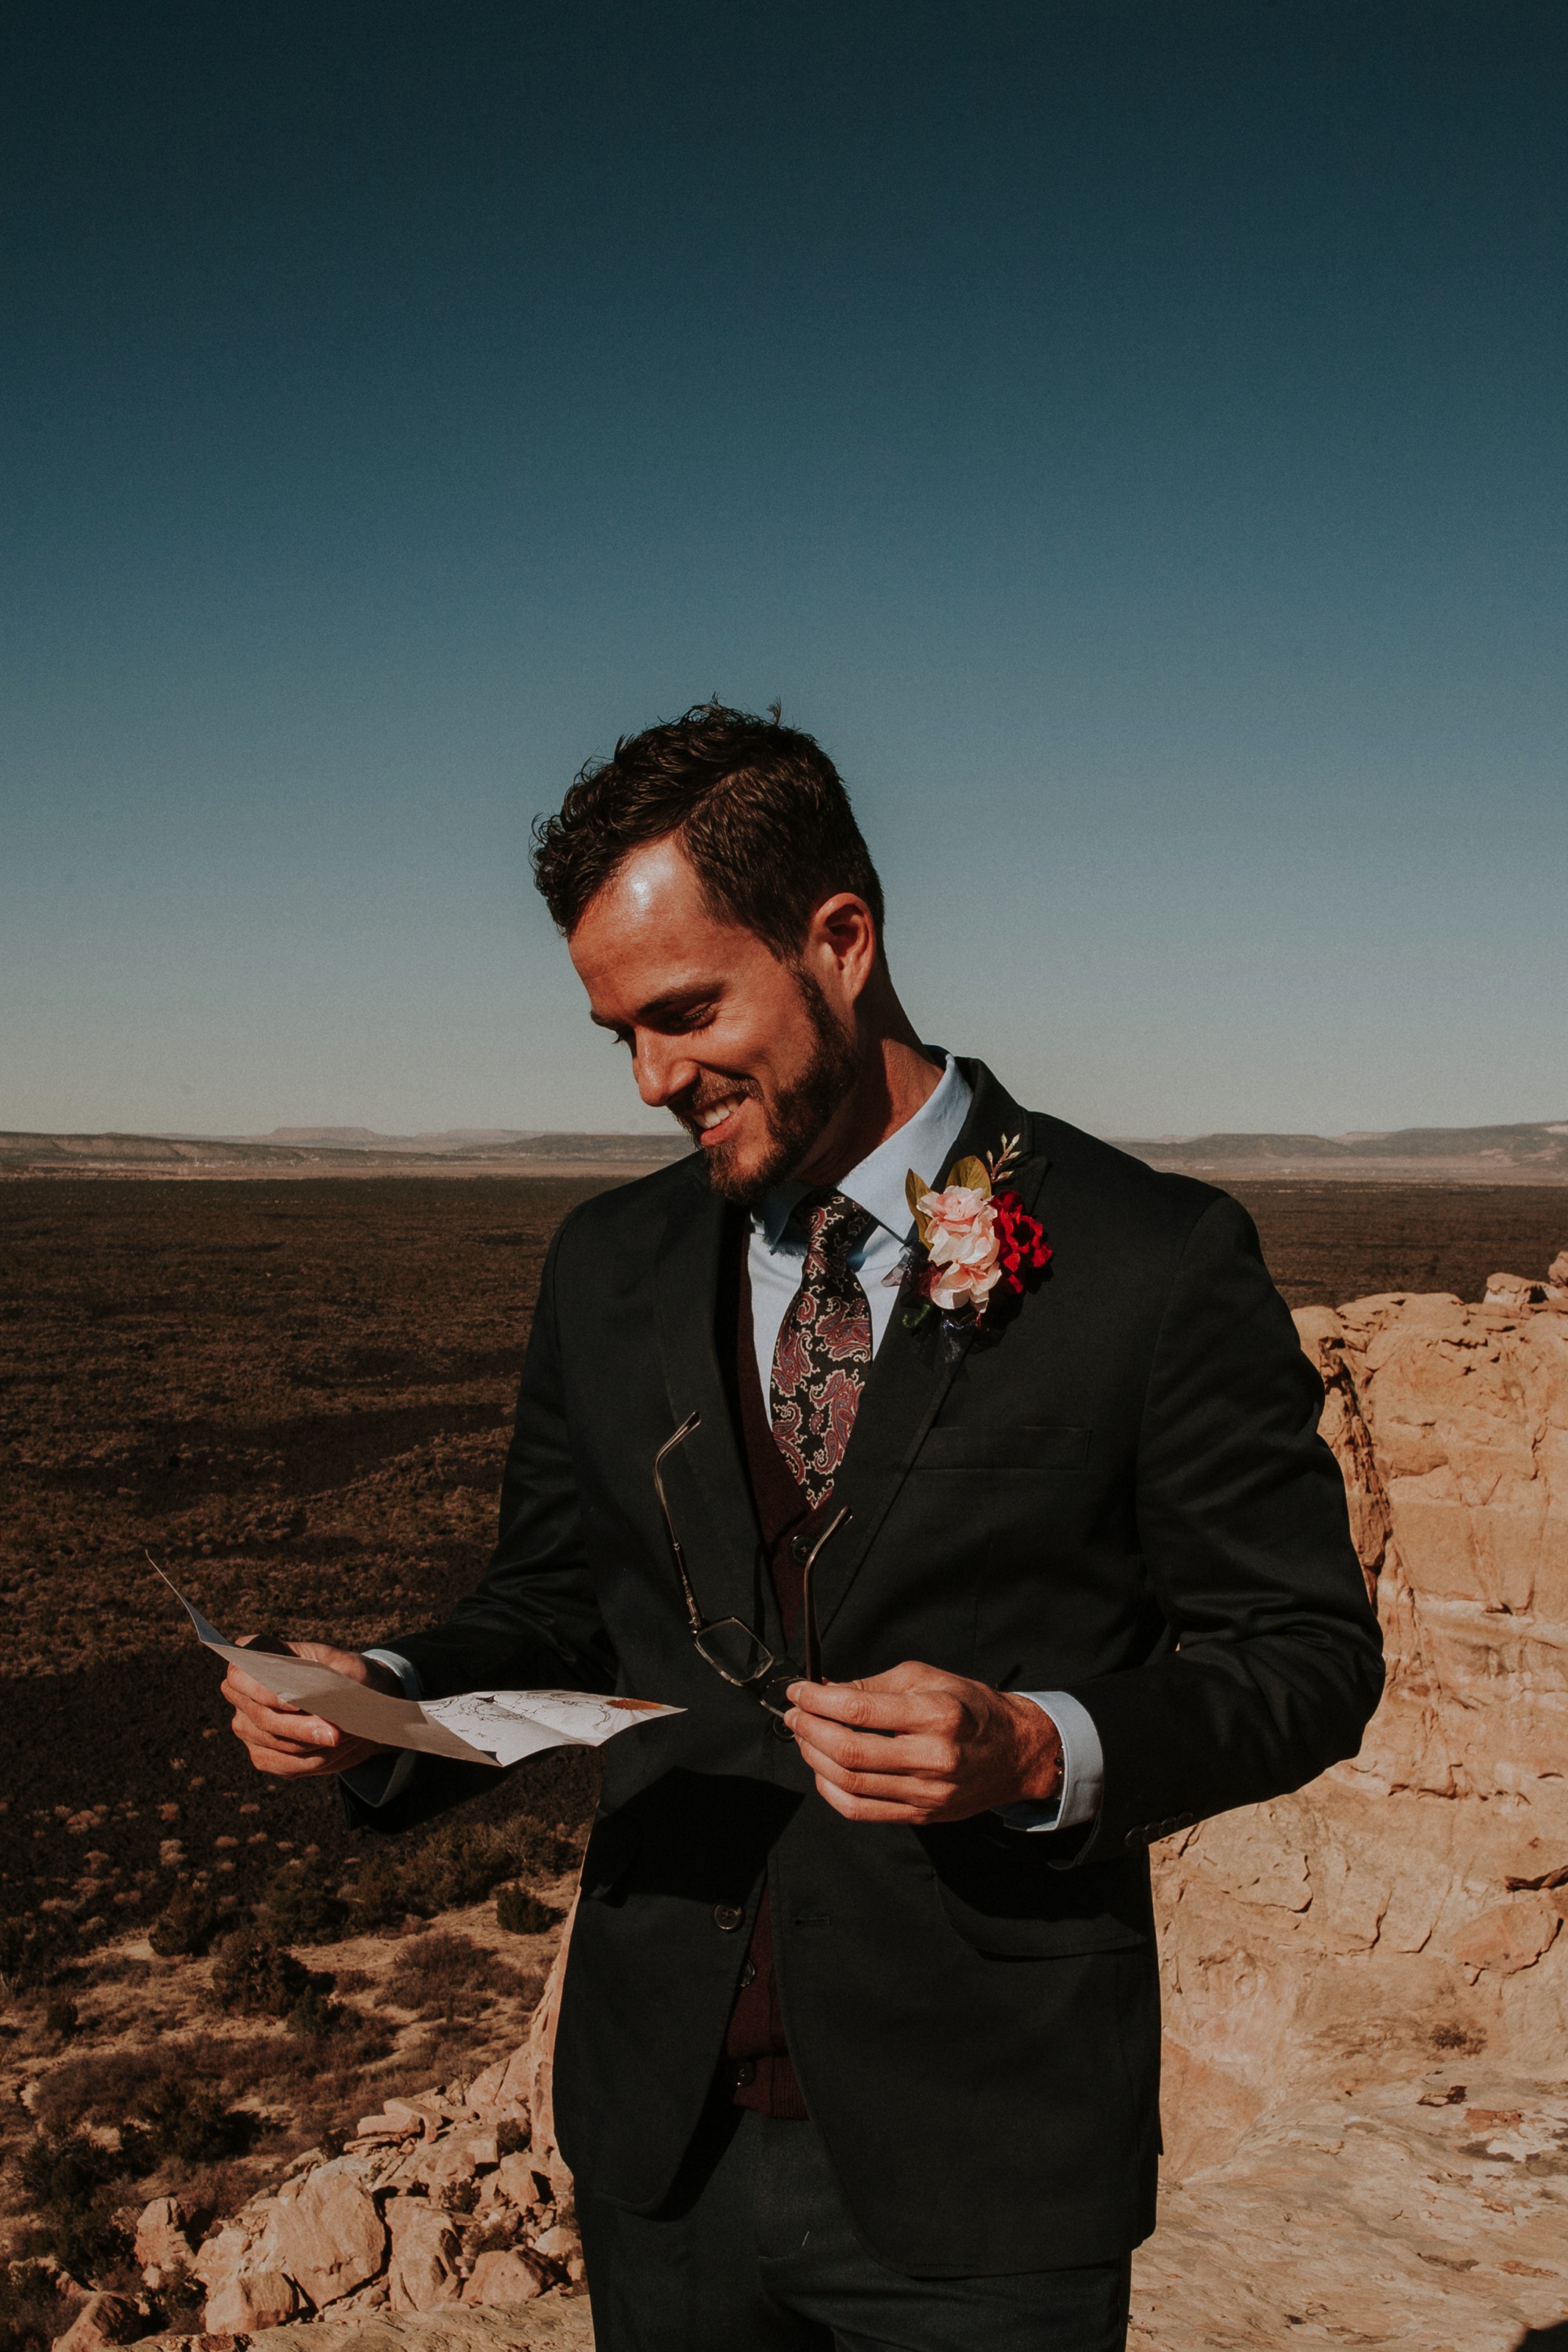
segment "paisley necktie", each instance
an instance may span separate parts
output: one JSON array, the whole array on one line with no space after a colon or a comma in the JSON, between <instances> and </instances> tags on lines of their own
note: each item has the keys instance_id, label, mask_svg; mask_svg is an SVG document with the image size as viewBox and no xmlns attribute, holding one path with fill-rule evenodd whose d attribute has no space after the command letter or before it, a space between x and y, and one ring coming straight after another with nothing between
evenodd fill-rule
<instances>
[{"instance_id":1,"label":"paisley necktie","mask_svg":"<svg viewBox=\"0 0 1568 2352\"><path fill-rule=\"evenodd\" d=\"M769 1399L773 1433L784 1458L814 1510L828 1496L846 1450L872 1357L871 1319L866 1294L847 1260L876 1223L870 1213L838 1192L820 1191L806 1194L792 1214L806 1229L807 1244L802 1283L781 1325L773 1360Z\"/></svg>"}]
</instances>

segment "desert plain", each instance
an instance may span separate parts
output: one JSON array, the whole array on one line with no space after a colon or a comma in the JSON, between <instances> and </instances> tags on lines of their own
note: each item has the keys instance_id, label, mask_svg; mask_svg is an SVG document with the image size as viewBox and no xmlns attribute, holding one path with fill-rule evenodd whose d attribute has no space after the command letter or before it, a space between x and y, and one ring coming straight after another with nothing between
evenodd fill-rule
<instances>
[{"instance_id":1,"label":"desert plain","mask_svg":"<svg viewBox=\"0 0 1568 2352\"><path fill-rule=\"evenodd\" d=\"M63 1173L0 1181L0 1743L1 2223L18 2267L0 2276L0 2352L50 2342L92 2283L138 2299L140 2330L201 2326L195 2290L149 2291L130 2242L136 2214L153 2195L184 2195L195 2244L317 2145L331 2155L379 2102L477 2074L521 2042L555 1950L595 1781L590 1759L566 1752L525 1767L402 1871L360 1851L329 1792L259 1781L227 1730L214 1662L194 1643L148 1554L229 1634L268 1630L362 1643L435 1620L484 1563L527 1327L548 1237L574 1202L619 1178L613 1174L102 1181ZM1301 2276L1379 2259L1333 2168L1334 2124L1286 2135L1227 2193L1224 2169L1275 2111L1248 2087L1247 2052L1213 2070L1190 2052L1189 2102L1213 2108L1211 2141L1192 2146L1172 2216L1169 2313L1145 2260L1137 2342L1167 2352L1210 2345L1398 2341L1466 2352L1560 2340L1568 2282L1538 2251L1568 2211L1545 2156L1534 2158L1531 2244L1502 2284L1527 2301L1488 2308L1476 2257L1416 2252L1454 2316L1384 2333L1322 2294L1258 2288L1205 2315L1194 2276L1225 2259L1225 2218L1270 2177L1300 2182ZM1231 1184L1255 1216L1273 1275L1291 1307L1324 1309L1382 1294L1479 1303L1497 1270L1539 1275L1568 1240L1568 1186L1247 1179ZM1468 2010L1410 2059L1446 2074L1438 2098L1372 2086L1368 2130L1415 2131L1456 2138L1487 2042ZM263 1950L246 1983L214 1986L226 1936L259 1917ZM1538 2035L1530 2078L1568 2127L1568 2048L1544 2090ZM1303 2096L1336 2100L1334 2053L1302 2074ZM1423 2139L1405 2168L1455 2179L1446 2143L1426 2162ZM1521 2115L1529 2104L1509 2074L1487 2115ZM574 2294L563 2267L545 2300Z\"/></svg>"}]
</instances>

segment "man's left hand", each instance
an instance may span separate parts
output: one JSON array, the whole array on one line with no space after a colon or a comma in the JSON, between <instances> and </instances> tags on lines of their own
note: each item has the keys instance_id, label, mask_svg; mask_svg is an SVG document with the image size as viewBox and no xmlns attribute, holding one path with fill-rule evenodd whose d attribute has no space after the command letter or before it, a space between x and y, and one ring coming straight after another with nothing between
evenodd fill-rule
<instances>
[{"instance_id":1,"label":"man's left hand","mask_svg":"<svg viewBox=\"0 0 1568 2352\"><path fill-rule=\"evenodd\" d=\"M851 1684L791 1684L788 1723L822 1797L847 1820L919 1826L957 1821L1021 1800L1051 1801L1062 1789L1062 1748L1056 1725L1034 1701L915 1662Z\"/></svg>"}]
</instances>

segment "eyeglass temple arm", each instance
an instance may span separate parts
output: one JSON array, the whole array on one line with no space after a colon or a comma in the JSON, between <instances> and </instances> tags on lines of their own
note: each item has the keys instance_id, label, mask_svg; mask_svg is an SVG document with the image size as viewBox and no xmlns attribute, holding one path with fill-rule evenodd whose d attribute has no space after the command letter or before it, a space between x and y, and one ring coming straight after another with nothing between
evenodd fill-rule
<instances>
[{"instance_id":1,"label":"eyeglass temple arm","mask_svg":"<svg viewBox=\"0 0 1568 2352\"><path fill-rule=\"evenodd\" d=\"M805 1628L806 1679L815 1684L822 1682L820 1641L813 1587L813 1574L818 1556L830 1538L852 1516L849 1506L844 1506L814 1543L803 1567L803 1612Z\"/></svg>"},{"instance_id":2,"label":"eyeglass temple arm","mask_svg":"<svg viewBox=\"0 0 1568 2352\"><path fill-rule=\"evenodd\" d=\"M700 1413L693 1411L658 1452L654 1459L653 1475L657 1495L679 1578L686 1609L692 1633L702 1632L704 1622L689 1576L682 1547L676 1531L662 1479L662 1465L666 1456L700 1426Z\"/></svg>"}]
</instances>

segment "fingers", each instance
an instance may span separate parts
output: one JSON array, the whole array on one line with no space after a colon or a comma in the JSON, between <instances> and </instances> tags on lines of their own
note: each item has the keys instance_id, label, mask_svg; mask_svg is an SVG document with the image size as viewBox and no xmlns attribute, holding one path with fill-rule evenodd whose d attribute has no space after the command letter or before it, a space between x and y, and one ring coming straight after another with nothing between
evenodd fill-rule
<instances>
[{"instance_id":1,"label":"fingers","mask_svg":"<svg viewBox=\"0 0 1568 2352\"><path fill-rule=\"evenodd\" d=\"M222 1689L236 1704L249 1703L275 1709L289 1706L289 1703L280 1700L266 1686L243 1668L231 1662L227 1664ZM296 1715L300 1710L290 1708Z\"/></svg>"},{"instance_id":2,"label":"fingers","mask_svg":"<svg viewBox=\"0 0 1568 2352\"><path fill-rule=\"evenodd\" d=\"M791 1684L786 1720L822 1798L847 1820L915 1824L961 1820L1025 1796L1047 1798L1059 1787L1060 1743L1047 1717L1026 1700L911 1660L857 1684Z\"/></svg>"},{"instance_id":3,"label":"fingers","mask_svg":"<svg viewBox=\"0 0 1568 2352\"><path fill-rule=\"evenodd\" d=\"M816 1756L845 1771L882 1776L903 1774L943 1776L958 1771L963 1749L958 1738L940 1731L891 1734L868 1734L826 1717L808 1717L797 1711L790 1719L802 1754Z\"/></svg>"},{"instance_id":4,"label":"fingers","mask_svg":"<svg viewBox=\"0 0 1568 2352\"><path fill-rule=\"evenodd\" d=\"M907 1752L913 1743L890 1743L899 1752L896 1759L889 1754L889 1743L875 1743L881 1755L872 1754L868 1748L850 1749L847 1755L835 1754L797 1734L797 1744L803 1760L813 1772L823 1793L833 1788L846 1795L898 1801L924 1809L951 1802L958 1795L961 1760L956 1752L935 1744L918 1759Z\"/></svg>"},{"instance_id":5,"label":"fingers","mask_svg":"<svg viewBox=\"0 0 1568 2352\"><path fill-rule=\"evenodd\" d=\"M878 1733L905 1734L921 1732L936 1737L961 1738L971 1721L971 1712L957 1686L943 1688L904 1682L897 1690L888 1688L889 1677L879 1676L859 1684L792 1684L786 1693L795 1710L822 1722L834 1722Z\"/></svg>"},{"instance_id":6,"label":"fingers","mask_svg":"<svg viewBox=\"0 0 1568 2352\"><path fill-rule=\"evenodd\" d=\"M859 1823L881 1823L920 1827L949 1818L945 1809L912 1805L906 1801L895 1801L848 1794L829 1783L818 1782L819 1792L826 1802L846 1820Z\"/></svg>"},{"instance_id":7,"label":"fingers","mask_svg":"<svg viewBox=\"0 0 1568 2352\"><path fill-rule=\"evenodd\" d=\"M231 1666L220 1688L222 1696L236 1708L237 1722L244 1717L272 1742L282 1747L296 1747L306 1752L340 1744L345 1735L323 1718L307 1713L275 1696L243 1672Z\"/></svg>"},{"instance_id":8,"label":"fingers","mask_svg":"<svg viewBox=\"0 0 1568 2352\"><path fill-rule=\"evenodd\" d=\"M236 1711L231 1726L257 1769L283 1777L328 1776L347 1770L381 1751L374 1744L328 1726L322 1727L331 1734L331 1747L308 1743L291 1736L278 1737L251 1715ZM292 1723L313 1722L314 1718L292 1717Z\"/></svg>"},{"instance_id":9,"label":"fingers","mask_svg":"<svg viewBox=\"0 0 1568 2352\"><path fill-rule=\"evenodd\" d=\"M376 1743L353 1735L277 1696L242 1667L230 1661L220 1690L235 1709L231 1727L246 1748L256 1769L284 1778L323 1777L346 1771L384 1750ZM328 1666L356 1682L379 1685L396 1679L379 1664L326 1643L299 1641L288 1643L294 1655Z\"/></svg>"}]
</instances>

